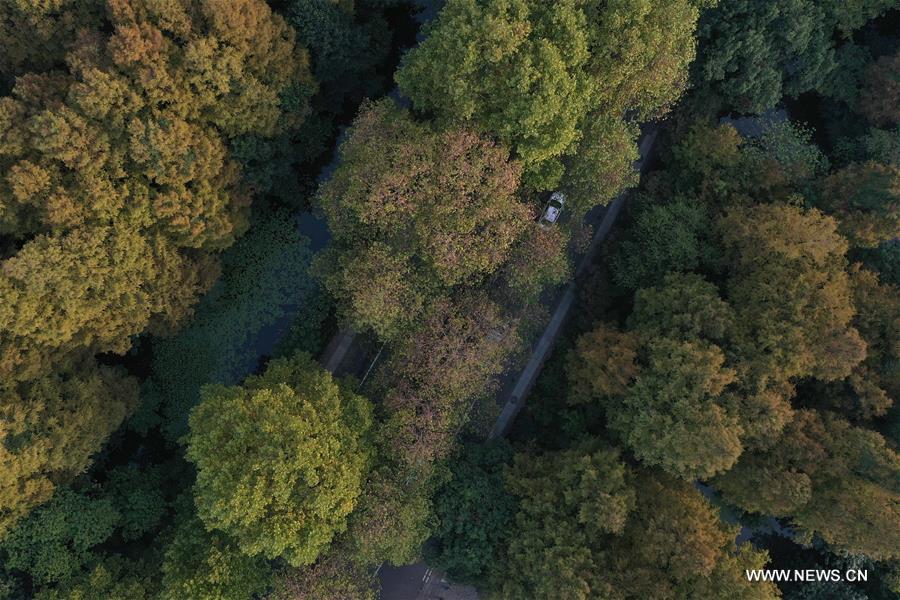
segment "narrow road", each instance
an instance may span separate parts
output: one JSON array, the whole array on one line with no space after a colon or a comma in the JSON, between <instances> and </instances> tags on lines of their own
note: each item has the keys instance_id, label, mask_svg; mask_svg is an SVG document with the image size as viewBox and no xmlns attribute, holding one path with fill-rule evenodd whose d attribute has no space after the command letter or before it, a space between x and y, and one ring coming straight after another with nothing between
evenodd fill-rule
<instances>
[{"instance_id":1,"label":"narrow road","mask_svg":"<svg viewBox=\"0 0 900 600\"><path fill-rule=\"evenodd\" d=\"M509 384L500 388L504 406L490 433L490 438L504 435L521 408L572 309L576 295L577 279L592 262L598 248L612 227L628 193L622 193L605 209L597 207L590 212L584 222L595 226L596 230L590 246L578 266L575 280L565 287L558 297L547 301L547 307L555 305L552 316L520 374L509 373L503 379ZM448 581L444 573L421 562L415 564L397 567L384 564L378 571L382 600L478 600L477 590L471 586L456 585ZM346 328L335 335L321 356L321 363L331 372L343 374L356 370L348 365L355 354L353 345L359 341L359 336ZM639 145L641 159L635 164L637 171L642 171L656 136L656 125L651 125L645 130ZM433 19L443 4L443 0L415 0L423 9L417 17L423 24ZM401 97L396 88L389 95L402 106L408 105L408 100ZM331 170L326 169L323 174L327 177ZM417 42L424 38L420 31Z\"/></svg>"},{"instance_id":2,"label":"narrow road","mask_svg":"<svg viewBox=\"0 0 900 600\"><path fill-rule=\"evenodd\" d=\"M345 328L337 332L326 347L322 354L321 361L324 368L328 371L336 375L343 374L341 370L341 366L357 335L353 330Z\"/></svg>"},{"instance_id":3,"label":"narrow road","mask_svg":"<svg viewBox=\"0 0 900 600\"><path fill-rule=\"evenodd\" d=\"M575 277L564 289L556 302L555 308L547 325L524 368L515 380L511 390L507 392L503 407L489 435L489 440L505 435L515 417L521 409L546 359L549 355L575 301L579 276L583 275L593 262L597 251L611 229L629 193L625 191L615 198L607 208L600 225L596 230L589 247L579 264ZM636 170L642 173L648 156L656 139L657 129L654 124L646 129L639 146L640 158L635 164Z\"/></svg>"},{"instance_id":4,"label":"narrow road","mask_svg":"<svg viewBox=\"0 0 900 600\"><path fill-rule=\"evenodd\" d=\"M477 590L471 586L465 586L451 583L442 571L430 567L422 562L400 567L383 567L379 573L381 584L381 600L478 600Z\"/></svg>"},{"instance_id":5,"label":"narrow road","mask_svg":"<svg viewBox=\"0 0 900 600\"><path fill-rule=\"evenodd\" d=\"M554 311L525 366L519 374L507 374L508 384L501 389L501 398L505 398L503 409L494 424L489 439L503 436L522 407L574 304L579 276L584 274L593 261L597 251L611 229L628 195L627 191L620 194L602 213L596 212L593 216L602 218L589 247L579 264L575 277L556 298ZM382 600L478 600L477 590L470 586L455 585L445 580L442 572L431 569L424 561L400 567L385 565L379 571ZM657 127L654 123L646 128L639 145L640 159L634 164L637 171L643 172L657 135ZM551 299L547 305L554 304Z\"/></svg>"}]
</instances>

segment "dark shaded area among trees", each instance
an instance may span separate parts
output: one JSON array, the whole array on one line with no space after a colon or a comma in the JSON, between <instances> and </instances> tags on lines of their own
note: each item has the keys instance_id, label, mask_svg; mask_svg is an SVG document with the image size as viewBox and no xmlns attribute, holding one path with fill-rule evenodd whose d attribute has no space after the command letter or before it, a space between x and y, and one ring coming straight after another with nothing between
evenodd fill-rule
<instances>
[{"instance_id":1,"label":"dark shaded area among trees","mask_svg":"<svg viewBox=\"0 0 900 600\"><path fill-rule=\"evenodd\" d=\"M888 599L900 592L900 258L900 15L893 0L559 0L448 0L424 22L420 4L395 0L13 0L0 2L0 599L375 600L378 567L426 561L496 599L811 598ZM509 437L486 441L506 375L519 369L558 289L571 281L591 234L581 219L627 191L624 214L586 272L578 276L576 306ZM331 375L316 360L339 328L353 329L378 351L364 381ZM751 582L744 572L761 568L867 569L867 582ZM657 134L652 171L638 178L638 138L649 126ZM566 194L561 221L539 220L552 190ZM319 216L314 244L300 227Z\"/></svg>"}]
</instances>

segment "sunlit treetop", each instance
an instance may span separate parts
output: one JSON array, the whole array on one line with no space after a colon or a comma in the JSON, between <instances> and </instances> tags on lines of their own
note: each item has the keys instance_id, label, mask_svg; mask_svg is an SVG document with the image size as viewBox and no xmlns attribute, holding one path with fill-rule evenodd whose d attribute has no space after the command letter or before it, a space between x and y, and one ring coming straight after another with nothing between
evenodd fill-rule
<instances>
[{"instance_id":1,"label":"sunlit treetop","mask_svg":"<svg viewBox=\"0 0 900 600\"><path fill-rule=\"evenodd\" d=\"M643 117L660 115L680 96L687 83L687 67L695 53L694 31L699 13L696 4L687 0L607 2L574 0L543 2L536 0L450 0L429 28L426 40L407 55L396 77L402 91L411 98L416 109L436 116L440 124L470 122L508 144L525 163L525 182L545 190L557 184L564 170L561 157L574 153L585 129L599 114L621 119L626 112ZM597 197L595 204L609 199Z\"/></svg>"},{"instance_id":2,"label":"sunlit treetop","mask_svg":"<svg viewBox=\"0 0 900 600\"><path fill-rule=\"evenodd\" d=\"M105 27L82 26L72 38L59 69L20 75L10 95L0 98L0 233L17 242L3 248L0 288L8 301L0 311L0 374L28 378L48 368L50 359L65 359L70 352L126 351L133 336L154 324L179 323L215 274L207 253L228 247L245 229L253 188L243 183L239 164L230 157L230 143L242 135L273 136L296 129L307 113L307 99L314 89L304 50L295 43L293 31L260 0L108 0Z\"/></svg>"}]
</instances>

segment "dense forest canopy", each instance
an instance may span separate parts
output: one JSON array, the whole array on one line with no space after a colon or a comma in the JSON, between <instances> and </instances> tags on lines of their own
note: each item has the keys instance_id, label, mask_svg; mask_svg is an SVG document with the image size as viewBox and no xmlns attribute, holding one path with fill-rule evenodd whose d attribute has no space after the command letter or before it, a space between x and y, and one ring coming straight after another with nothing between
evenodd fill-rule
<instances>
[{"instance_id":1,"label":"dense forest canopy","mask_svg":"<svg viewBox=\"0 0 900 600\"><path fill-rule=\"evenodd\" d=\"M893 0L0 0L0 600L376 600L408 600L409 589L465 583L496 600L819 599L886 600L900 594L900 241L900 6ZM867 580L753 581L750 570L796 568L867 574Z\"/></svg>"}]
</instances>

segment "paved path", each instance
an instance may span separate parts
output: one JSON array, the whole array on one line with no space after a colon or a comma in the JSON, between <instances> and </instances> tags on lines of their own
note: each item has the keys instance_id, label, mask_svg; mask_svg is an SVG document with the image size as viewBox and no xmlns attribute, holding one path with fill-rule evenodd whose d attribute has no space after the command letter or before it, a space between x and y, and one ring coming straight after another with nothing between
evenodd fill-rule
<instances>
[{"instance_id":1,"label":"paved path","mask_svg":"<svg viewBox=\"0 0 900 600\"><path fill-rule=\"evenodd\" d=\"M517 415L543 364L549 354L575 299L575 283L570 283L566 288L556 307L548 324L531 355L524 369L520 374L499 415L488 437L489 440L504 436L511 423Z\"/></svg>"},{"instance_id":2,"label":"paved path","mask_svg":"<svg viewBox=\"0 0 900 600\"><path fill-rule=\"evenodd\" d=\"M415 564L398 567L383 566L379 572L382 600L478 600L477 590L471 586L460 585L450 582L441 570L429 567L424 563L420 562Z\"/></svg>"},{"instance_id":3,"label":"paved path","mask_svg":"<svg viewBox=\"0 0 900 600\"><path fill-rule=\"evenodd\" d=\"M567 285L558 300L552 316L526 364L508 395L503 407L489 435L489 440L505 435L515 417L521 409L546 359L549 355L575 301L578 277L584 274L592 263L597 251L611 229L629 192L626 191L619 195L608 207L587 251L578 266L575 279ZM656 126L651 126L643 136L639 148L641 157L634 166L641 173L645 165L645 159L651 150L657 134Z\"/></svg>"},{"instance_id":4,"label":"paved path","mask_svg":"<svg viewBox=\"0 0 900 600\"><path fill-rule=\"evenodd\" d=\"M343 361L356 338L357 333L352 330L346 328L340 330L334 335L322 354L321 359L322 364L325 369L334 374L338 375Z\"/></svg>"},{"instance_id":5,"label":"paved path","mask_svg":"<svg viewBox=\"0 0 900 600\"><path fill-rule=\"evenodd\" d=\"M521 373L509 379L501 394L506 400L490 434L490 439L504 435L521 408L556 340L573 306L576 295L578 277L587 270L601 244L611 229L627 197L627 192L619 195L603 212L594 212L593 218L602 217L589 247L577 268L575 280L566 286L556 301L552 316ZM470 586L455 585L447 581L439 570L431 569L424 561L400 567L383 566L379 572L382 600L478 600L477 590ZM651 125L646 129L639 146L641 159L636 162L635 168L642 172L647 164L645 159L649 155L657 134L657 126Z\"/></svg>"},{"instance_id":6,"label":"paved path","mask_svg":"<svg viewBox=\"0 0 900 600\"><path fill-rule=\"evenodd\" d=\"M578 279L592 263L597 251L611 229L627 197L626 192L621 194L602 212L592 212L593 221L603 215L589 247L577 268L575 280L566 286L557 299L551 318L533 350L526 365L516 378L515 374L507 374L508 383L501 393L501 398L507 398L490 434L490 439L504 435L523 405L570 312L575 300ZM385 564L379 571L382 600L478 600L477 591L470 586L460 586L449 583L441 572L431 568L422 561L411 565L393 567ZM334 373L343 374L357 370L343 363L350 362L348 355L359 354L351 350L360 337L350 329L343 329L334 336L320 359L325 368ZM641 172L646 165L645 158L649 155L657 133L656 126L652 125L645 131L639 146L641 159L636 162L636 169Z\"/></svg>"},{"instance_id":7,"label":"paved path","mask_svg":"<svg viewBox=\"0 0 900 600\"><path fill-rule=\"evenodd\" d=\"M576 271L575 279L567 285L557 299L553 313L525 366L518 376L507 374L508 383L501 392L501 398L506 398L503 408L492 429L488 439L503 436L522 407L571 310L575 302L578 279L592 263L597 251L618 217L627 195L623 192L602 212L593 212L594 221L602 214L602 219L596 229L591 243ZM456 585L447 581L443 573L421 562L396 568L386 564L379 570L382 600L478 600L477 592L474 587ZM322 354L321 361L326 369L336 374L357 373L361 361L351 361L350 356L360 353L351 350L360 337L350 329L343 329L334 336ZM646 131L639 145L641 159L636 164L636 169L642 172L646 164L644 159L648 156L656 137L656 126L651 126ZM352 367L345 363L358 363Z\"/></svg>"}]
</instances>

